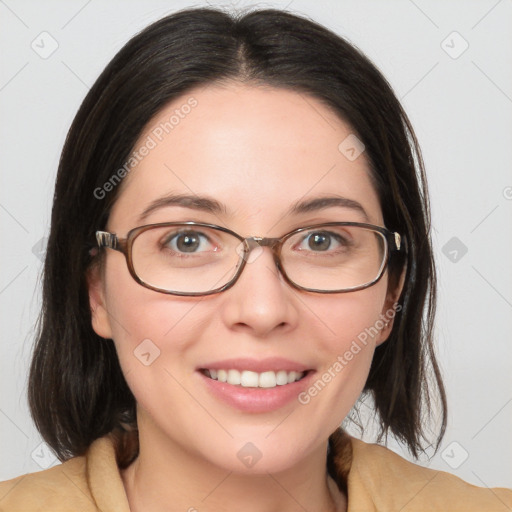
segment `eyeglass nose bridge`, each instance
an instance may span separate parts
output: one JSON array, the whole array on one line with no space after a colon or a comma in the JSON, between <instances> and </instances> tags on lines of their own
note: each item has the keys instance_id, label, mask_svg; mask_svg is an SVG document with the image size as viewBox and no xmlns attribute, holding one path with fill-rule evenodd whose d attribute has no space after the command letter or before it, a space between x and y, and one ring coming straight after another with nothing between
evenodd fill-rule
<instances>
[{"instance_id":1,"label":"eyeglass nose bridge","mask_svg":"<svg viewBox=\"0 0 512 512\"><path fill-rule=\"evenodd\" d=\"M263 247L268 247L272 249L277 248L281 239L277 238L253 237L247 237L245 241L249 247L254 247L258 246ZM250 243L255 242L255 245Z\"/></svg>"},{"instance_id":2,"label":"eyeglass nose bridge","mask_svg":"<svg viewBox=\"0 0 512 512\"><path fill-rule=\"evenodd\" d=\"M279 248L281 239L277 238L255 237L249 237L244 239L241 245L243 248L243 253L239 251L239 255L243 258L245 263L251 263L256 260L258 256L262 253L264 247L268 247L272 250L275 262L280 268L279 259Z\"/></svg>"}]
</instances>

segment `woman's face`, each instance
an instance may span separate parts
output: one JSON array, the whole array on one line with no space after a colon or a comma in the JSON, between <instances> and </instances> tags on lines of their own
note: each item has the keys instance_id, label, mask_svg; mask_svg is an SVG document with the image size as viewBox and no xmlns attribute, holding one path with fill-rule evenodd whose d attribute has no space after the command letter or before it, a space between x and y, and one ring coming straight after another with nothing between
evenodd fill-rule
<instances>
[{"instance_id":1,"label":"woman's face","mask_svg":"<svg viewBox=\"0 0 512 512\"><path fill-rule=\"evenodd\" d=\"M99 335L113 339L126 380L138 403L139 427L164 443L230 471L275 472L292 466L325 446L326 439L340 424L363 390L375 347L387 338L393 323L383 327L382 315L389 319L396 296L387 295L388 274L372 287L351 293L323 294L300 291L288 285L278 271L269 248L254 251L236 285L221 293L200 297L184 297L162 294L140 286L130 275L123 254L107 249L104 272L91 279L90 293L94 328ZM285 90L234 84L211 86L191 91L163 109L148 126L136 146L141 161L126 176L106 229L123 237L135 226L162 222L197 221L224 226L244 236L278 237L296 228L323 222L352 221L383 225L381 208L369 176L369 167L363 151L359 157L350 128L319 101L309 96ZM212 380L202 370L209 368L258 371L309 370L299 382L267 388L244 387ZM290 214L291 207L298 203L324 197L347 198L360 204L362 209L337 204ZM141 214L158 199L179 195L206 198L222 205L218 211L209 211L200 200L183 204L161 201L142 219Z\"/></svg>"}]
</instances>

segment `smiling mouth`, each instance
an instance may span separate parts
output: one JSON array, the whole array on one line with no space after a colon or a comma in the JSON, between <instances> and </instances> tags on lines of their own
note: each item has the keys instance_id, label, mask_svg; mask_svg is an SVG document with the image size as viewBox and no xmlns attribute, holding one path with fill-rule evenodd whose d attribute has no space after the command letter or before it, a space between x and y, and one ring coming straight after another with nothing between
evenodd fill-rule
<instances>
[{"instance_id":1,"label":"smiling mouth","mask_svg":"<svg viewBox=\"0 0 512 512\"><path fill-rule=\"evenodd\" d=\"M241 371L234 369L201 369L200 372L207 377L213 380L230 384L236 386L251 388L272 388L287 385L301 380L311 371L309 370L302 372L280 370L276 372L274 371L257 372L246 370Z\"/></svg>"}]
</instances>

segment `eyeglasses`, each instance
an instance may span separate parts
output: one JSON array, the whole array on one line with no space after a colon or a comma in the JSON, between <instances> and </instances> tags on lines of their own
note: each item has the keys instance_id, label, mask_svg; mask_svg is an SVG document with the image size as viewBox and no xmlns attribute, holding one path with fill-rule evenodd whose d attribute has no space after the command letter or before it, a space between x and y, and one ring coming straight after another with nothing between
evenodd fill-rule
<instances>
[{"instance_id":1,"label":"eyeglasses","mask_svg":"<svg viewBox=\"0 0 512 512\"><path fill-rule=\"evenodd\" d=\"M129 271L134 280L146 288L163 293L184 296L210 295L224 291L234 285L247 264L255 260L265 246L272 250L275 264L285 280L296 289L320 293L337 293L355 291L374 285L382 277L392 252L404 250L400 234L379 226L353 222L335 222L313 225L296 229L278 238L244 237L226 228L211 224L195 222L168 222L137 227L129 231L125 239L118 238L116 234L103 231L96 231L97 246L117 250L125 255Z\"/></svg>"}]
</instances>

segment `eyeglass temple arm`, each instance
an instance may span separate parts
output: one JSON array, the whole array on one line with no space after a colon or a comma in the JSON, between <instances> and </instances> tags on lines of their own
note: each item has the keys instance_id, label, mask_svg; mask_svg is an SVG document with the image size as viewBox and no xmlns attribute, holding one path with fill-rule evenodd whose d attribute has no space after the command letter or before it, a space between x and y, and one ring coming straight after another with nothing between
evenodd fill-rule
<instances>
[{"instance_id":1,"label":"eyeglass temple arm","mask_svg":"<svg viewBox=\"0 0 512 512\"><path fill-rule=\"evenodd\" d=\"M392 239L394 243L394 247L392 247L393 250L397 250L398 251L402 250L402 238L400 234L396 232L392 232L391 235L392 235ZM405 238L404 241L405 243Z\"/></svg>"},{"instance_id":2,"label":"eyeglass temple arm","mask_svg":"<svg viewBox=\"0 0 512 512\"><path fill-rule=\"evenodd\" d=\"M97 243L99 248L107 247L115 250L119 250L121 249L117 235L112 233L101 231L96 231L96 237Z\"/></svg>"}]
</instances>

